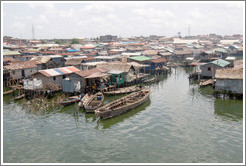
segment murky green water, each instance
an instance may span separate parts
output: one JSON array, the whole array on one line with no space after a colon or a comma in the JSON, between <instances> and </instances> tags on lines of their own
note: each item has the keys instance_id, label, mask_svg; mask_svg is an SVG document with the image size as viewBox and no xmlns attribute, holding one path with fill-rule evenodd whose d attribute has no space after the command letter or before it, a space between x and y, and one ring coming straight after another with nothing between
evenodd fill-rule
<instances>
[{"instance_id":1,"label":"murky green water","mask_svg":"<svg viewBox=\"0 0 246 166\"><path fill-rule=\"evenodd\" d=\"M239 163L243 162L243 100L226 100L214 98L212 94L212 88L208 87L200 89L194 84L190 84L187 78L190 70L179 68L177 70L173 70L171 75L164 77L160 82L150 85L152 92L149 101L134 110L113 119L96 121L95 115L91 114L85 114L82 109L77 116L73 116L77 105L72 105L61 109L49 111L45 113L41 112L31 113L20 106L20 103L11 101L11 96L4 98L3 115L3 162L10 163L41 163L51 162L68 163L86 163L97 162L102 163L106 162L117 163L177 163L206 162L218 163ZM106 99L106 103L113 100L114 96Z\"/></svg>"}]
</instances>

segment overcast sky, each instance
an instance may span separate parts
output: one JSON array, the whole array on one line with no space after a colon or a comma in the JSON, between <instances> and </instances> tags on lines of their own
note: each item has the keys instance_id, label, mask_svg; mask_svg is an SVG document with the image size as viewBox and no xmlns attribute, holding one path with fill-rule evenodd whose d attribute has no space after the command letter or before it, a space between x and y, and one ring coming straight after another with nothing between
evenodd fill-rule
<instances>
[{"instance_id":1,"label":"overcast sky","mask_svg":"<svg viewBox=\"0 0 246 166\"><path fill-rule=\"evenodd\" d=\"M171 3L137 2L132 3L128 2L119 2L115 3L103 2L83 3L79 2L73 3L32 3L3 3L2 19L3 23L3 35L14 36L12 37L32 39L32 25L33 23L36 39L72 38L96 37L109 34L123 37L156 35L171 36L177 35L177 32L181 32L181 36L186 36L188 33L188 26L190 26L190 35L207 34L214 33L222 35L243 34L244 12L245 2L237 2L211 3L207 2L201 3L187 3L175 2Z\"/></svg>"}]
</instances>

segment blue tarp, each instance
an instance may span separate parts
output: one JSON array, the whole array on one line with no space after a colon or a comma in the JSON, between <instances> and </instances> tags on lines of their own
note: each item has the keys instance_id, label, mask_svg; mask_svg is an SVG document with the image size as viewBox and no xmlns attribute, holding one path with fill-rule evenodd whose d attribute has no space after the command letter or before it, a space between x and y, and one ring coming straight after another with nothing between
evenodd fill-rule
<instances>
[{"instance_id":1,"label":"blue tarp","mask_svg":"<svg viewBox=\"0 0 246 166\"><path fill-rule=\"evenodd\" d=\"M128 44L137 43L139 42L119 42L122 44Z\"/></svg>"},{"instance_id":2,"label":"blue tarp","mask_svg":"<svg viewBox=\"0 0 246 166\"><path fill-rule=\"evenodd\" d=\"M67 49L68 52L75 52L80 50L74 49Z\"/></svg>"}]
</instances>

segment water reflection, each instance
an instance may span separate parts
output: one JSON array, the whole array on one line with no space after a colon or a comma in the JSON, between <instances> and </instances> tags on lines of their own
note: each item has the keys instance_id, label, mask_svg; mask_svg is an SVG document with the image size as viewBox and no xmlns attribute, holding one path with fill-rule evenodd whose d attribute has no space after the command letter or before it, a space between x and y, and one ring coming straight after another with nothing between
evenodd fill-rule
<instances>
[{"instance_id":1,"label":"water reflection","mask_svg":"<svg viewBox=\"0 0 246 166\"><path fill-rule=\"evenodd\" d=\"M194 67L192 66L188 66L190 67L182 67L185 72L185 73L189 74L193 72L194 71Z\"/></svg>"},{"instance_id":2,"label":"water reflection","mask_svg":"<svg viewBox=\"0 0 246 166\"><path fill-rule=\"evenodd\" d=\"M150 105L151 101L149 99L148 101L136 108L124 114L123 114L111 119L107 119L105 120L99 119L97 122L97 124L95 128L98 129L100 125L104 129L106 129L111 127L116 124L120 122L122 122L130 117L134 116L134 115L138 114L142 111L144 110Z\"/></svg>"},{"instance_id":3,"label":"water reflection","mask_svg":"<svg viewBox=\"0 0 246 166\"><path fill-rule=\"evenodd\" d=\"M243 116L243 105L241 100L232 100L216 99L214 102L214 113L219 116L220 116L224 119L230 119L228 120L238 121L242 120Z\"/></svg>"}]
</instances>

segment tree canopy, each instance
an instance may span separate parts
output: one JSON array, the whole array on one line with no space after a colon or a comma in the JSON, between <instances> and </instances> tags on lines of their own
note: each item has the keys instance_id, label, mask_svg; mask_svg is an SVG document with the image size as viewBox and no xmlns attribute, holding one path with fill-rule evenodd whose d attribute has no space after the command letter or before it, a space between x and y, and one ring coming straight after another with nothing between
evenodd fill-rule
<instances>
[{"instance_id":1,"label":"tree canopy","mask_svg":"<svg viewBox=\"0 0 246 166\"><path fill-rule=\"evenodd\" d=\"M80 43L79 39L75 38L73 38L71 42L71 44L80 44Z\"/></svg>"}]
</instances>

